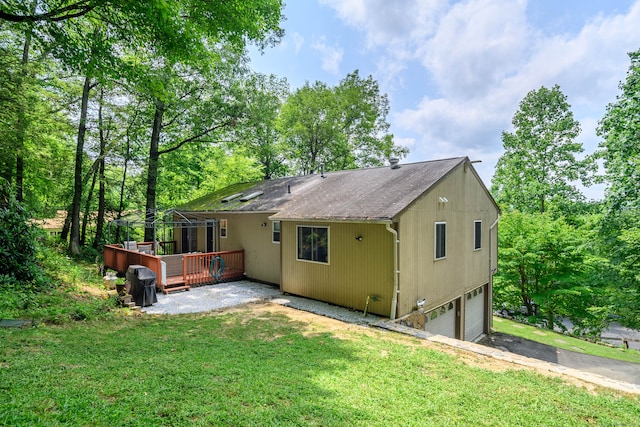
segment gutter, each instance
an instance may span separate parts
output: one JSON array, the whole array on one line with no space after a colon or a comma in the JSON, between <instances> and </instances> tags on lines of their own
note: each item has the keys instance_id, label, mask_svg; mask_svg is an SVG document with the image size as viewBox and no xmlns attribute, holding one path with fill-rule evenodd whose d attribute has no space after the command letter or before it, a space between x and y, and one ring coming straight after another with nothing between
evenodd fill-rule
<instances>
[{"instance_id":1,"label":"gutter","mask_svg":"<svg viewBox=\"0 0 640 427\"><path fill-rule=\"evenodd\" d=\"M492 268L492 249L492 231L497 225L500 219L500 214L498 213L496 220L492 223L489 229L489 279L488 300L490 304L490 308L489 306L486 314L487 318L488 331L491 332L493 325L493 309L492 305L493 297L493 280L494 272ZM497 255L497 246L496 248L496 257Z\"/></svg>"},{"instance_id":2,"label":"gutter","mask_svg":"<svg viewBox=\"0 0 640 427\"><path fill-rule=\"evenodd\" d=\"M397 305L399 289L399 280L398 257L398 249L399 243L397 230L396 230L391 227L392 223L390 222L385 222L386 230L393 234L394 242L394 284L391 305L390 316L389 314L390 320L394 320L396 317Z\"/></svg>"},{"instance_id":3,"label":"gutter","mask_svg":"<svg viewBox=\"0 0 640 427\"><path fill-rule=\"evenodd\" d=\"M489 271L491 276L492 274L492 235L491 231L496 227L500 219L500 215L499 213L495 221L491 224L489 228L490 232L489 237L489 249L490 247L489 256Z\"/></svg>"}]
</instances>

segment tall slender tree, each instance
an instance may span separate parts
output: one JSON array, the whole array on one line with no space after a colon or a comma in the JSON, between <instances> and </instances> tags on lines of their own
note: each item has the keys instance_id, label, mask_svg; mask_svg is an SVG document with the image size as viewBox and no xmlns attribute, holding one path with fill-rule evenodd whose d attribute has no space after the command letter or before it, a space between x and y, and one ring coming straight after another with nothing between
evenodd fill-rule
<instances>
[{"instance_id":1,"label":"tall slender tree","mask_svg":"<svg viewBox=\"0 0 640 427\"><path fill-rule=\"evenodd\" d=\"M607 217L603 229L607 249L615 270L619 275L612 292L616 303L616 313L620 315L622 323L633 328L640 328L640 252L640 191L638 184L640 180L640 50L629 53L631 63L625 79L619 86L621 92L614 103L609 104L597 130L602 139L598 156L604 160L604 180L607 185L606 193Z\"/></svg>"},{"instance_id":2,"label":"tall slender tree","mask_svg":"<svg viewBox=\"0 0 640 427\"><path fill-rule=\"evenodd\" d=\"M123 53L128 51L145 50L169 67L178 62L203 63L212 58L207 52L222 43L241 48L249 41L265 46L278 40L282 33L279 25L283 6L281 0L262 0L249 3L239 0L220 2L204 2L197 0L171 0L160 2L150 2L141 0L122 2L88 1L40 1L34 10L28 10L18 1L4 2L0 19L18 24L25 22L37 23L41 42L48 41L55 56L70 69L83 75L85 80L78 129L73 201L71 207L71 229L69 247L72 253L79 253L79 214L83 191L82 182L82 164L87 122L87 112L90 91L95 83L118 76L126 76L131 79L142 76L136 73L134 63L124 61ZM163 113L163 100L158 100L156 114ZM154 159L149 159L150 166L154 167Z\"/></svg>"},{"instance_id":3,"label":"tall slender tree","mask_svg":"<svg viewBox=\"0 0 640 427\"><path fill-rule=\"evenodd\" d=\"M277 128L277 121L282 105L290 93L287 81L273 75L251 74L242 81L242 92L245 98L248 110L246 120L241 126L237 126L234 131L236 140L244 144L248 149L248 154L256 159L263 168L263 178L268 179L285 176L288 171L284 155L283 145L280 140L280 134Z\"/></svg>"},{"instance_id":4,"label":"tall slender tree","mask_svg":"<svg viewBox=\"0 0 640 427\"><path fill-rule=\"evenodd\" d=\"M336 87L332 88L321 82L307 83L288 98L281 110L278 125L291 166L295 172L305 174L315 172L322 163L328 171L380 165L390 156L405 156L409 150L394 144L387 120L389 109L389 102L386 94L381 94L377 82L371 77L361 78L357 70L345 77Z\"/></svg>"},{"instance_id":5,"label":"tall slender tree","mask_svg":"<svg viewBox=\"0 0 640 427\"><path fill-rule=\"evenodd\" d=\"M631 63L625 81L620 83L621 94L617 96L616 102L612 103L607 106L606 114L600 122L597 131L599 136L603 138L600 147L599 155L604 161L605 174L604 178L607 185L606 198L613 211L620 211L628 207L640 208L640 189L638 185L640 181L640 49L634 52L629 53Z\"/></svg>"},{"instance_id":6,"label":"tall slender tree","mask_svg":"<svg viewBox=\"0 0 640 427\"><path fill-rule=\"evenodd\" d=\"M575 119L565 96L561 91L559 85L549 89L545 87L529 92L521 102L518 110L513 117L514 132L503 132L502 139L505 152L498 161L492 184L493 193L501 204L508 209L515 209L525 212L546 212L549 202L565 203L582 199L582 195L573 183L580 180L585 184L589 183L589 174L595 170L595 164L592 159L578 160L576 156L584 151L582 145L574 141L580 131L579 123Z\"/></svg>"}]
</instances>

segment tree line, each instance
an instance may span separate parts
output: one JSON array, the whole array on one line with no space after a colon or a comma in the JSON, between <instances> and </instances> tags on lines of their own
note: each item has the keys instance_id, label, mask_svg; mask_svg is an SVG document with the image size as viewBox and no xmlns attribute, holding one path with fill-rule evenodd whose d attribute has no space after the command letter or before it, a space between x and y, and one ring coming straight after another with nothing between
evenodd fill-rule
<instances>
[{"instance_id":1,"label":"tree line","mask_svg":"<svg viewBox=\"0 0 640 427\"><path fill-rule=\"evenodd\" d=\"M604 116L599 122L597 133L601 140L597 152L585 155L583 146L575 141L580 132L580 125L574 118L566 97L558 86L533 90L525 96L512 120L513 131L502 133L504 152L497 164L491 189L503 212L499 232L499 268L495 277L494 309L507 311L549 328L566 328L563 320L569 319L574 326L574 333L595 336L613 320L633 328L640 329L640 194L638 187L640 170L640 50L629 54L631 64L625 81L619 84L621 92L615 101L608 105ZM605 198L600 201L587 201L577 187L578 183L588 186L594 183L606 183Z\"/></svg>"},{"instance_id":2,"label":"tree line","mask_svg":"<svg viewBox=\"0 0 640 427\"><path fill-rule=\"evenodd\" d=\"M265 50L281 41L282 0L204 2L197 0L140 1L36 0L3 2L0 11L0 163L0 178L36 217L50 216L58 208L69 212L62 235L73 255L89 245L98 250L105 241L104 231L107 214L118 219L125 211L141 209L151 221L157 210L169 208L234 182L313 172L323 163L327 170L379 165L391 155L403 156L407 150L394 144L386 118L390 103L371 76L363 78L356 69L332 88L318 81L291 92L285 79L251 72L247 51L248 43ZM94 233L88 235L88 218L95 217ZM152 229L147 229L144 240L152 240Z\"/></svg>"}]
</instances>

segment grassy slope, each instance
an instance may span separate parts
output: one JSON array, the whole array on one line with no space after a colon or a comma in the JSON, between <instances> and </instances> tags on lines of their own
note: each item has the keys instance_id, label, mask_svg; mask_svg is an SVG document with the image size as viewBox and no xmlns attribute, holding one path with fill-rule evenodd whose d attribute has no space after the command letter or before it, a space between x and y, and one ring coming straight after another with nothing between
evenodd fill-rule
<instances>
[{"instance_id":1,"label":"grassy slope","mask_svg":"<svg viewBox=\"0 0 640 427\"><path fill-rule=\"evenodd\" d=\"M611 347L590 342L575 338L545 329L538 328L510 320L494 316L493 321L493 327L498 332L520 337L552 346L564 349L587 354L619 360L640 363L640 352L633 350L627 350L620 347Z\"/></svg>"},{"instance_id":2,"label":"grassy slope","mask_svg":"<svg viewBox=\"0 0 640 427\"><path fill-rule=\"evenodd\" d=\"M634 425L640 418L640 399L600 390L596 394L525 370L497 372L470 366L455 357L427 348L420 341L392 333L355 328L344 330L325 328L290 318L280 313L246 311L215 316L199 315L153 318L144 317L20 330L0 330L0 425L313 425L334 426L486 425L515 426Z\"/></svg>"}]
</instances>

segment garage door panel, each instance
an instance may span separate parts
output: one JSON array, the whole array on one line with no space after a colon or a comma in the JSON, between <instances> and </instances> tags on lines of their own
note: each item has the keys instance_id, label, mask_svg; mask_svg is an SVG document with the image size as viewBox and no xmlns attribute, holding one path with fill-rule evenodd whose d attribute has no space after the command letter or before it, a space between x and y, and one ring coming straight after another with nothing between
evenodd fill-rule
<instances>
[{"instance_id":1,"label":"garage door panel","mask_svg":"<svg viewBox=\"0 0 640 427\"><path fill-rule=\"evenodd\" d=\"M485 314L485 290L481 287L465 295L465 334L464 339L468 341L473 341L484 332Z\"/></svg>"},{"instance_id":2,"label":"garage door panel","mask_svg":"<svg viewBox=\"0 0 640 427\"><path fill-rule=\"evenodd\" d=\"M443 335L444 336L454 338L456 337L455 329L456 321L455 303L451 302L428 312L427 313L425 319L425 330L433 334Z\"/></svg>"}]
</instances>

